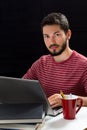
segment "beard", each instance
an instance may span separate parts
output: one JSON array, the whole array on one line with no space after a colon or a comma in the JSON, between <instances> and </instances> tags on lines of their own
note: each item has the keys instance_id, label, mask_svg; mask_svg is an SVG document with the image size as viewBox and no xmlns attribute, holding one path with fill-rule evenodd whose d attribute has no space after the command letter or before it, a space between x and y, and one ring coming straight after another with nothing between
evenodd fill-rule
<instances>
[{"instance_id":1,"label":"beard","mask_svg":"<svg viewBox=\"0 0 87 130\"><path fill-rule=\"evenodd\" d=\"M56 52L56 50L55 48L53 52L52 52L49 50L48 50L51 55L53 56L57 56L63 53L66 48L67 44L67 42L64 42L66 43L62 43L64 44L62 45L60 50ZM49 48L51 48L53 46L57 47L60 46L56 44L52 44Z\"/></svg>"}]
</instances>

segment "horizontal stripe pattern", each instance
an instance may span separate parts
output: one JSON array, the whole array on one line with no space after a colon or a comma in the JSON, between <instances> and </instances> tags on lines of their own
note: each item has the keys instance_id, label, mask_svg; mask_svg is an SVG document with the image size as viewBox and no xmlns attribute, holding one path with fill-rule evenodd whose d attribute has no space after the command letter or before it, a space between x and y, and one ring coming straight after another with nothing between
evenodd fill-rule
<instances>
[{"instance_id":1,"label":"horizontal stripe pattern","mask_svg":"<svg viewBox=\"0 0 87 130\"><path fill-rule=\"evenodd\" d=\"M23 77L24 78L31 79L35 79L39 80L47 96L48 97L55 93L59 93L61 89L63 91L67 94L70 93L83 96L87 96L87 58L75 51L73 51L72 55L66 60L62 62L59 63L54 61L54 58L50 55L45 55L39 58L31 67Z\"/></svg>"}]
</instances>

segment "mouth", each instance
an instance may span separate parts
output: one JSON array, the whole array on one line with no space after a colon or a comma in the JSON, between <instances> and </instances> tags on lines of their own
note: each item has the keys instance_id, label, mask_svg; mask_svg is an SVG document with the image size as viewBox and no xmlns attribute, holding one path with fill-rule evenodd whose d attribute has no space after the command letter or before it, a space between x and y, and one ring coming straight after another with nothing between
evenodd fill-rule
<instances>
[{"instance_id":1,"label":"mouth","mask_svg":"<svg viewBox=\"0 0 87 130\"><path fill-rule=\"evenodd\" d=\"M59 45L52 45L49 47L53 52L57 52L56 51L59 47Z\"/></svg>"},{"instance_id":2,"label":"mouth","mask_svg":"<svg viewBox=\"0 0 87 130\"><path fill-rule=\"evenodd\" d=\"M56 50L58 47L59 46L51 46L50 49Z\"/></svg>"}]
</instances>

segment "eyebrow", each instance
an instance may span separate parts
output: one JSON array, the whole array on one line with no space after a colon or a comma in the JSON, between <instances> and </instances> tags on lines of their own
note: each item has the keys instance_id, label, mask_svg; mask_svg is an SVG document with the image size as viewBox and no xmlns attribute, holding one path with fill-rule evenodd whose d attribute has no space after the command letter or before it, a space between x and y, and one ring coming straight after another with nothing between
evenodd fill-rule
<instances>
[{"instance_id":1,"label":"eyebrow","mask_svg":"<svg viewBox=\"0 0 87 130\"><path fill-rule=\"evenodd\" d=\"M55 32L54 33L54 34L59 33L61 32L57 31Z\"/></svg>"}]
</instances>

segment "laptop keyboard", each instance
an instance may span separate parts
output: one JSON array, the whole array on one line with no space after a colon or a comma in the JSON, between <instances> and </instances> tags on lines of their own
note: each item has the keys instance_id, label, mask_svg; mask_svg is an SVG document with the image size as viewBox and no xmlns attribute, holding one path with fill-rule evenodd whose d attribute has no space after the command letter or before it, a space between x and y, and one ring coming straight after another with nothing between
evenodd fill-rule
<instances>
[{"instance_id":1,"label":"laptop keyboard","mask_svg":"<svg viewBox=\"0 0 87 130\"><path fill-rule=\"evenodd\" d=\"M53 109L54 115L58 115L58 114L62 113L63 110L62 107L58 108L60 107Z\"/></svg>"}]
</instances>

